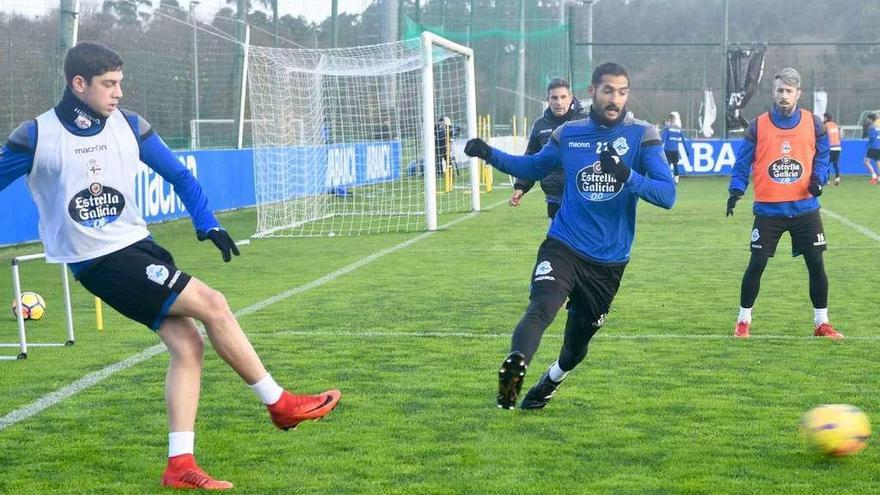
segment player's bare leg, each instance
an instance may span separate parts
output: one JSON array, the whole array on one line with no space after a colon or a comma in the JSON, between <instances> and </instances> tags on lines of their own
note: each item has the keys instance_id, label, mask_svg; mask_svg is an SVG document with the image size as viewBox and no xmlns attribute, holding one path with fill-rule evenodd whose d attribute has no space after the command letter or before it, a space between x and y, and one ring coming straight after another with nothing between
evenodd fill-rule
<instances>
[{"instance_id":1,"label":"player's bare leg","mask_svg":"<svg viewBox=\"0 0 880 495\"><path fill-rule=\"evenodd\" d=\"M178 431L194 431L194 427L200 392L200 382L204 349L204 340L191 319L183 317L174 316L166 318L159 330L158 334L167 347L170 355L170 361L166 378L165 397L168 410L169 430L173 432Z\"/></svg>"},{"instance_id":2,"label":"player's bare leg","mask_svg":"<svg viewBox=\"0 0 880 495\"><path fill-rule=\"evenodd\" d=\"M162 485L178 488L216 490L225 490L234 487L230 482L215 479L206 473L196 464L194 456L194 428L200 392L200 382L204 350L204 340L191 318L176 316L168 316L163 322L158 334L167 347L170 355L170 361L166 381L165 395L169 426L169 457L168 464L162 478Z\"/></svg>"},{"instance_id":3,"label":"player's bare leg","mask_svg":"<svg viewBox=\"0 0 880 495\"><path fill-rule=\"evenodd\" d=\"M223 295L219 292L209 287L203 282L193 277L171 307L170 315L190 316L204 323L207 333L212 345L219 356L236 371L248 385L255 383L267 374L266 370L253 347L242 330Z\"/></svg>"},{"instance_id":4,"label":"player's bare leg","mask_svg":"<svg viewBox=\"0 0 880 495\"><path fill-rule=\"evenodd\" d=\"M864 164L871 176L870 183L875 185L878 181L878 177L871 159L866 157L864 159Z\"/></svg>"},{"instance_id":5,"label":"player's bare leg","mask_svg":"<svg viewBox=\"0 0 880 495\"><path fill-rule=\"evenodd\" d=\"M294 428L302 421L320 419L335 408L341 395L338 390L330 390L318 395L295 395L281 389L267 372L259 357L232 312L224 296L201 281L193 277L171 307L170 314L191 316L203 322L212 345L220 357L235 370L247 384L251 386L267 407L275 425L282 429Z\"/></svg>"}]
</instances>

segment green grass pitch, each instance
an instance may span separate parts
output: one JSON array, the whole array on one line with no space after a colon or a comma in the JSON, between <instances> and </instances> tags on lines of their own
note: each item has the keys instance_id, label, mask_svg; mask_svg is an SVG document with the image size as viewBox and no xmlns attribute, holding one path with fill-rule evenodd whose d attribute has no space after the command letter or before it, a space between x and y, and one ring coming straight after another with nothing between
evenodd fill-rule
<instances>
[{"instance_id":1,"label":"green grass pitch","mask_svg":"<svg viewBox=\"0 0 880 495\"><path fill-rule=\"evenodd\" d=\"M547 225L541 191L530 192L520 209L505 205L511 189L497 189L481 201L494 207L475 215L442 216L439 224L456 223L426 237L419 233L349 237L257 240L242 248L242 256L225 265L210 243L197 243L189 220L153 226L154 238L173 252L179 265L224 293L272 374L286 387L306 394L334 387L343 390L341 405L326 419L286 433L274 429L258 400L210 349L206 358L196 440L197 459L210 474L236 483L236 493L371 494L760 494L877 493L880 489L880 446L872 445L856 457L830 460L804 452L797 432L801 413L820 403L849 403L859 406L880 426L880 400L877 395L880 307L878 292L880 241L879 189L860 177L847 177L823 196L831 320L848 339L838 342L810 338L812 315L803 260L790 258L787 234L765 272L749 342L731 338L752 222L749 193L732 218L725 218L726 178L683 178L675 208L669 212L641 202L634 253L606 324L592 343L587 360L570 376L549 406L541 412L501 411L494 406L497 366L508 350L510 333L526 306L529 275ZM0 493L156 493L168 448L163 388L167 356L162 352L28 418L0 429ZM26 361L0 362L0 419L78 380L158 344L156 335L107 308L103 333L94 328L93 299L78 285L73 286L77 343L71 348L31 348ZM28 326L31 342L63 341L64 323L58 268L40 263L23 264L24 289L43 293L49 305L46 319ZM529 388L559 351L564 313L548 330L525 380ZM40 250L38 244L0 250L0 285L7 306L12 299L10 257ZM221 214L221 220L237 239L253 233L254 211ZM0 316L0 342L16 342L16 325L8 306ZM414 238L414 242L353 269L350 264ZM293 290L342 269L343 274L307 289ZM288 296L254 312L252 306L287 291Z\"/></svg>"}]
</instances>

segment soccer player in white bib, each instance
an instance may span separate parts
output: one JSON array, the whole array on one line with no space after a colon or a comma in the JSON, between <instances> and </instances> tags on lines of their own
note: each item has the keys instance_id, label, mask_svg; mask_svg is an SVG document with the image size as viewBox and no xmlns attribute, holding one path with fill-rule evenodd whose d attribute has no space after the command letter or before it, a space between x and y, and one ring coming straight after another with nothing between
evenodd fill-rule
<instances>
[{"instance_id":1,"label":"soccer player in white bib","mask_svg":"<svg viewBox=\"0 0 880 495\"><path fill-rule=\"evenodd\" d=\"M58 105L15 129L0 151L0 191L24 174L40 216L39 230L48 263L67 263L78 282L122 314L151 328L166 345L171 356L165 394L169 425L169 459L160 484L177 488L220 490L232 488L232 483L212 478L197 465L194 458L194 426L199 397L204 341L193 320L201 321L216 352L241 377L267 407L274 424L284 431L304 421L321 418L335 408L341 393L335 389L316 395L295 395L281 388L266 370L221 293L176 267L170 253L154 242L135 203L134 188L139 162L145 163L170 183L190 214L199 240L211 240L227 263L240 252L213 214L201 186L141 116L118 107L122 95L123 61L115 51L99 43L81 42L67 52L64 64L67 86Z\"/></svg>"}]
</instances>

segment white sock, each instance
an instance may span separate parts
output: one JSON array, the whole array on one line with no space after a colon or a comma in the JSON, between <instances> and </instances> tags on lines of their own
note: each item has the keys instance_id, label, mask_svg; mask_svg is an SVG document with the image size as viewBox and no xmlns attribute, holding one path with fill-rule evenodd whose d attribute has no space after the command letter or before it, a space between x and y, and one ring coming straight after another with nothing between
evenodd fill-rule
<instances>
[{"instance_id":1,"label":"white sock","mask_svg":"<svg viewBox=\"0 0 880 495\"><path fill-rule=\"evenodd\" d=\"M169 433L169 457L172 457L185 454L194 454L194 432L184 431L182 432L173 432Z\"/></svg>"},{"instance_id":2,"label":"white sock","mask_svg":"<svg viewBox=\"0 0 880 495\"><path fill-rule=\"evenodd\" d=\"M816 327L823 323L829 323L828 312L828 307L824 308L814 308L814 320Z\"/></svg>"},{"instance_id":3,"label":"white sock","mask_svg":"<svg viewBox=\"0 0 880 495\"><path fill-rule=\"evenodd\" d=\"M737 321L740 322L744 322L751 323L752 318L751 313L753 308L746 308L740 307L739 315Z\"/></svg>"},{"instance_id":4,"label":"white sock","mask_svg":"<svg viewBox=\"0 0 880 495\"><path fill-rule=\"evenodd\" d=\"M558 383L562 381L567 375L569 373L563 370L559 367L558 360L551 365L549 372L549 376L551 380Z\"/></svg>"},{"instance_id":5,"label":"white sock","mask_svg":"<svg viewBox=\"0 0 880 495\"><path fill-rule=\"evenodd\" d=\"M265 377L252 385L248 386L251 388L264 404L268 405L275 404L281 397L283 390L275 381L270 374L267 373Z\"/></svg>"}]
</instances>

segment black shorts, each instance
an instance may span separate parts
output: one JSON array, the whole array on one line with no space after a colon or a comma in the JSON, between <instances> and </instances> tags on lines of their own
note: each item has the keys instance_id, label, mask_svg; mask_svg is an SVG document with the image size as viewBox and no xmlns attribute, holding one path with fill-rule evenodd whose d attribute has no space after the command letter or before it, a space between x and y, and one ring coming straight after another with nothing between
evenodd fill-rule
<instances>
[{"instance_id":1,"label":"black shorts","mask_svg":"<svg viewBox=\"0 0 880 495\"><path fill-rule=\"evenodd\" d=\"M838 150L830 150L830 162L834 162L835 163L839 161L841 150L837 149Z\"/></svg>"},{"instance_id":2,"label":"black shorts","mask_svg":"<svg viewBox=\"0 0 880 495\"><path fill-rule=\"evenodd\" d=\"M868 149L866 156L868 158L874 160L880 160L880 149Z\"/></svg>"},{"instance_id":3,"label":"black shorts","mask_svg":"<svg viewBox=\"0 0 880 495\"><path fill-rule=\"evenodd\" d=\"M680 160L680 155L679 151L665 151L665 155L669 164L672 165L677 165Z\"/></svg>"},{"instance_id":4,"label":"black shorts","mask_svg":"<svg viewBox=\"0 0 880 495\"><path fill-rule=\"evenodd\" d=\"M796 217L775 217L755 216L750 245L752 254L762 254L773 258L782 233L789 231L792 244L792 257L811 251L818 252L826 251L827 247L823 227L819 210Z\"/></svg>"},{"instance_id":5,"label":"black shorts","mask_svg":"<svg viewBox=\"0 0 880 495\"><path fill-rule=\"evenodd\" d=\"M563 243L551 238L546 238L539 249L536 264L532 274L530 298L540 297L544 294L563 294L569 297L570 303L580 310L582 317L591 320L597 328L601 326L619 287L627 263L616 265L601 265L584 259Z\"/></svg>"},{"instance_id":6,"label":"black shorts","mask_svg":"<svg viewBox=\"0 0 880 495\"><path fill-rule=\"evenodd\" d=\"M97 259L79 274L78 280L86 289L125 316L141 323L155 331L159 329L171 306L192 277L177 268L170 253L150 239L145 239L120 250Z\"/></svg>"}]
</instances>

